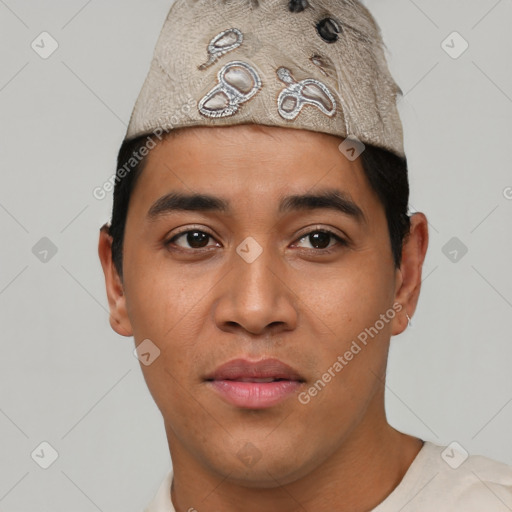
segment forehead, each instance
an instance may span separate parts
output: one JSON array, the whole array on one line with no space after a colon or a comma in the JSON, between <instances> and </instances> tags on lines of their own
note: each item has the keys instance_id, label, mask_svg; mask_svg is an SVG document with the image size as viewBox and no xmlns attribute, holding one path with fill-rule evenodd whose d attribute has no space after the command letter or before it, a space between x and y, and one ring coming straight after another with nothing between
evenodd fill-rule
<instances>
[{"instance_id":1,"label":"forehead","mask_svg":"<svg viewBox=\"0 0 512 512\"><path fill-rule=\"evenodd\" d=\"M268 199L280 196L283 192L304 193L319 188L338 188L362 199L372 193L365 178L360 158L350 162L337 148L342 141L339 137L313 131L254 125L239 125L223 127L198 127L182 129L162 141L147 155L146 164L134 191L134 195L143 195L146 201L161 195L172 188L194 193L209 193L237 199L260 194Z\"/></svg>"}]
</instances>

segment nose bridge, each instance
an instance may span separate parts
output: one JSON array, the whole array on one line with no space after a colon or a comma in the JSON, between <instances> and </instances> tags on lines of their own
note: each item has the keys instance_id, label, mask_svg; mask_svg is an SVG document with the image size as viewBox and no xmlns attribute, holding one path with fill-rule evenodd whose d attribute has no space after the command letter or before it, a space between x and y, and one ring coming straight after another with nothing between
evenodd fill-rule
<instances>
[{"instance_id":1,"label":"nose bridge","mask_svg":"<svg viewBox=\"0 0 512 512\"><path fill-rule=\"evenodd\" d=\"M270 326L275 328L278 324L285 330L294 328L297 319L297 315L293 299L293 295L283 281L284 274L283 263L278 254L271 248L264 248L253 237L247 237L232 253L230 259L230 270L228 280L217 305L215 314L218 326L222 328L235 323L253 333L260 333Z\"/></svg>"}]
</instances>

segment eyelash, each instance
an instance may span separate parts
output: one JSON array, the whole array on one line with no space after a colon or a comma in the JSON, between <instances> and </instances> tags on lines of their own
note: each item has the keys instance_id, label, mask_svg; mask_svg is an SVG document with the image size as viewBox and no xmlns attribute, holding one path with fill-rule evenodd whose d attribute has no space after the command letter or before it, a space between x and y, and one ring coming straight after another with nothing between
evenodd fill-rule
<instances>
[{"instance_id":1,"label":"eyelash","mask_svg":"<svg viewBox=\"0 0 512 512\"><path fill-rule=\"evenodd\" d=\"M297 240L299 242L311 235L317 233L322 233L327 234L336 240L338 246L345 247L349 245L347 241L331 230L324 228L316 228L299 236ZM175 241L181 237L186 235L192 232L196 232L204 234L213 239L215 238L213 235L199 228L194 229L188 229L174 235L169 239L164 242L165 248L174 245ZM322 249L314 248L310 249L306 248L306 250L321 254L330 254L336 250L337 245ZM191 248L189 249L178 246L174 246L173 250L189 252L198 252L210 249L207 247L197 249Z\"/></svg>"}]
</instances>

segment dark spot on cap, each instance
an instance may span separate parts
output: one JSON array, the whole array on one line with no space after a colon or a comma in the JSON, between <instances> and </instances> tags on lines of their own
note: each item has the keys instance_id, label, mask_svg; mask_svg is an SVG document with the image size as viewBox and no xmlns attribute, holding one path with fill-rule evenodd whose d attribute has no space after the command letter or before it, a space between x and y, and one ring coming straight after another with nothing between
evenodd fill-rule
<instances>
[{"instance_id":1,"label":"dark spot on cap","mask_svg":"<svg viewBox=\"0 0 512 512\"><path fill-rule=\"evenodd\" d=\"M324 56L315 53L310 57L310 61L316 66L326 75L330 75L335 68L332 62L328 57Z\"/></svg>"},{"instance_id":2,"label":"dark spot on cap","mask_svg":"<svg viewBox=\"0 0 512 512\"><path fill-rule=\"evenodd\" d=\"M335 20L331 18L325 18L316 24L316 28L318 33L322 38L322 39L328 43L333 43L337 41L339 37L338 34L342 33L342 29L339 23Z\"/></svg>"},{"instance_id":3,"label":"dark spot on cap","mask_svg":"<svg viewBox=\"0 0 512 512\"><path fill-rule=\"evenodd\" d=\"M290 0L288 6L290 12L297 13L304 11L308 6L309 8L309 4L308 0Z\"/></svg>"}]
</instances>

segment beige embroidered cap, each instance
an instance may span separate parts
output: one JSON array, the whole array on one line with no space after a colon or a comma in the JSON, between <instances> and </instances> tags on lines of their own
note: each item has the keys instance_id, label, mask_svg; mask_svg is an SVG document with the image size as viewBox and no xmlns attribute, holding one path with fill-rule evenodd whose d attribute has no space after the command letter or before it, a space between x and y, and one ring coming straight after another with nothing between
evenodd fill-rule
<instances>
[{"instance_id":1,"label":"beige embroidered cap","mask_svg":"<svg viewBox=\"0 0 512 512\"><path fill-rule=\"evenodd\" d=\"M397 100L402 93L388 70L380 29L367 9L358 0L175 0L161 31L147 77L135 105L125 139L188 126L219 126L252 123L317 131L352 139L389 150L404 157L402 126L397 108Z\"/></svg>"}]
</instances>

